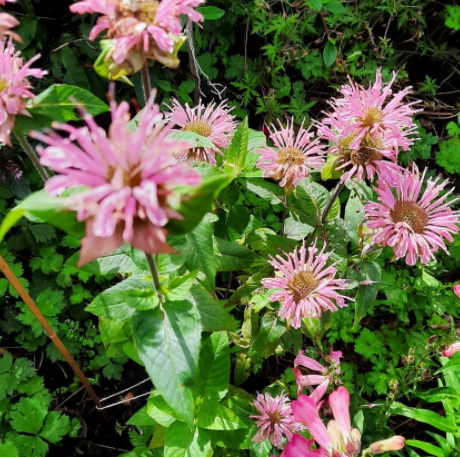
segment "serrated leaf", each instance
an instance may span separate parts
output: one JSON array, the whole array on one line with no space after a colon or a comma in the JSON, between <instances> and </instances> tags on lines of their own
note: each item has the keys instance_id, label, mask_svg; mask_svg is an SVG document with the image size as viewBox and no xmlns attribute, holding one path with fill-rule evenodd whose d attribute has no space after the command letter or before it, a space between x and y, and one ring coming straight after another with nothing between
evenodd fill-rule
<instances>
[{"instance_id":1,"label":"serrated leaf","mask_svg":"<svg viewBox=\"0 0 460 457\"><path fill-rule=\"evenodd\" d=\"M69 417L58 412L52 411L47 414L44 425L39 435L42 438L53 444L59 443L65 435L69 433L70 429L70 422Z\"/></svg>"},{"instance_id":2,"label":"serrated leaf","mask_svg":"<svg viewBox=\"0 0 460 457\"><path fill-rule=\"evenodd\" d=\"M236 131L227 151L226 156L226 165L232 168L235 176L239 174L243 170L245 163L246 155L248 150L249 134L248 122L248 118L245 118Z\"/></svg>"},{"instance_id":3,"label":"serrated leaf","mask_svg":"<svg viewBox=\"0 0 460 457\"><path fill-rule=\"evenodd\" d=\"M336 15L341 15L345 13L346 13L346 8L337 0L332 0L324 4L324 8L328 11Z\"/></svg>"},{"instance_id":4,"label":"serrated leaf","mask_svg":"<svg viewBox=\"0 0 460 457\"><path fill-rule=\"evenodd\" d=\"M238 244L216 237L214 239L217 250L215 257L217 271L236 271L251 267L258 257L254 252L247 248Z\"/></svg>"},{"instance_id":5,"label":"serrated leaf","mask_svg":"<svg viewBox=\"0 0 460 457\"><path fill-rule=\"evenodd\" d=\"M377 293L380 287L380 282L382 278L382 270L379 264L375 262L369 262L367 261L362 264L361 268L365 276L365 280L374 281L368 285L359 285L355 300L355 315L354 326L356 327L360 321L365 316L377 297Z\"/></svg>"},{"instance_id":6,"label":"serrated leaf","mask_svg":"<svg viewBox=\"0 0 460 457\"><path fill-rule=\"evenodd\" d=\"M10 425L17 433L25 433L34 435L38 435L43 426L43 422L47 414L47 408L35 398L21 398L12 411L10 417L11 418Z\"/></svg>"},{"instance_id":7,"label":"serrated leaf","mask_svg":"<svg viewBox=\"0 0 460 457\"><path fill-rule=\"evenodd\" d=\"M285 195L285 191L279 185L266 181L262 178L249 178L243 181L245 187L249 190L253 192L260 197L269 202L273 205L284 204Z\"/></svg>"},{"instance_id":8,"label":"serrated leaf","mask_svg":"<svg viewBox=\"0 0 460 457\"><path fill-rule=\"evenodd\" d=\"M31 225L30 229L36 241L41 242L46 242L56 238L56 232L52 226L43 224L44 225Z\"/></svg>"},{"instance_id":9,"label":"serrated leaf","mask_svg":"<svg viewBox=\"0 0 460 457\"><path fill-rule=\"evenodd\" d=\"M199 411L196 421L197 426L203 428L211 430L220 430L225 431L243 429L247 428L246 424L232 411L214 400L204 399Z\"/></svg>"},{"instance_id":10,"label":"serrated leaf","mask_svg":"<svg viewBox=\"0 0 460 457\"><path fill-rule=\"evenodd\" d=\"M189 301L165 302L162 309L158 307L152 310L139 312L133 318L133 331L135 343L140 357L156 388L171 407L178 414L190 425L193 421L194 400L192 390L195 382L201 335L201 328L200 317L195 307Z\"/></svg>"}]
</instances>

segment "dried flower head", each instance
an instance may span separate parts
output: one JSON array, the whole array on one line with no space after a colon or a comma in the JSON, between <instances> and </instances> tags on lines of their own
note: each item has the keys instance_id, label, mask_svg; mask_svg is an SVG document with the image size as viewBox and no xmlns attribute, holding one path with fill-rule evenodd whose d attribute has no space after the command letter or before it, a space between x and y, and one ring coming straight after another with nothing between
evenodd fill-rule
<instances>
[{"instance_id":1,"label":"dried flower head","mask_svg":"<svg viewBox=\"0 0 460 457\"><path fill-rule=\"evenodd\" d=\"M222 155L221 148L227 149L237 126L234 116L230 114L233 108L229 108L225 100L216 106L215 102L211 102L208 106L204 105L200 102L194 109L187 104L183 107L178 100L173 99L171 111L166 114L166 119L183 130L195 133L208 138L215 146L214 148L206 147L194 148L182 151L179 155L180 160L190 159L207 162L216 165L216 153Z\"/></svg>"},{"instance_id":2,"label":"dried flower head","mask_svg":"<svg viewBox=\"0 0 460 457\"><path fill-rule=\"evenodd\" d=\"M378 231L373 240L377 244L392 247L396 258L405 258L407 265L414 265L418 258L425 265L431 260L435 261L434 253L440 248L448 254L444 239L453 242L452 234L458 233L459 211L453 211L450 206L456 199L449 202L447 200L453 189L441 195L449 181L440 182L439 178L427 180L426 190L421 194L426 169L421 176L417 168L413 167L412 171L407 169L395 184L396 195L387 183L380 181L375 189L378 195L378 202L370 202L365 207L365 218L368 227Z\"/></svg>"},{"instance_id":3,"label":"dried flower head","mask_svg":"<svg viewBox=\"0 0 460 457\"><path fill-rule=\"evenodd\" d=\"M151 99L139 118L138 129L133 133L128 127L130 117L128 104L124 102L117 106L115 102L111 102L112 122L108 134L98 126L90 115L85 115L86 126L79 128L66 124L55 124L54 127L67 133L70 137L64 138L52 131L45 135L35 132L34 137L46 143L49 147L37 149L42 163L59 173L46 182L47 192L57 194L70 187L84 186L85 190L68 198L67 204L69 208L77 211L77 219L86 222L86 236L82 242L80 265L107 254L125 242L148 253L174 252L167 243L165 226L169 219L178 219L182 217L171 209L169 201L173 186L182 185L196 186L200 181L200 175L177 161L174 154L187 147L189 143L168 138L173 126L164 126L159 108Z\"/></svg>"},{"instance_id":4,"label":"dried flower head","mask_svg":"<svg viewBox=\"0 0 460 457\"><path fill-rule=\"evenodd\" d=\"M310 176L311 169L321 170L324 164L324 148L319 139L313 139L314 133L309 129L305 129L303 122L296 135L294 127L294 119L290 119L285 128L279 120L279 129L274 126L269 130L271 139L277 149L269 146L254 150L261 155L256 166L263 171L264 177L269 177L280 181L280 186L286 188L287 193L290 193L299 183L304 178Z\"/></svg>"},{"instance_id":5,"label":"dried flower head","mask_svg":"<svg viewBox=\"0 0 460 457\"><path fill-rule=\"evenodd\" d=\"M323 310L337 311L339 307L344 307L347 298L337 292L345 289L345 280L336 278L337 270L334 263L327 268L326 263L334 251L326 253L324 247L320 252L314 242L313 247L305 248L305 243L298 251L297 247L286 259L278 255L269 262L275 267L275 277L263 278L262 283L266 289L277 289L270 297L271 301L279 301L282 305L279 315L290 323L295 328L300 328L302 319L321 316Z\"/></svg>"},{"instance_id":6,"label":"dried flower head","mask_svg":"<svg viewBox=\"0 0 460 457\"><path fill-rule=\"evenodd\" d=\"M10 176L16 179L21 178L22 174L22 170L8 155L5 150L0 150L0 181L4 181Z\"/></svg>"},{"instance_id":7,"label":"dried flower head","mask_svg":"<svg viewBox=\"0 0 460 457\"><path fill-rule=\"evenodd\" d=\"M256 424L259 430L252 441L257 442L262 442L266 440L270 440L272 444L278 448L282 448L282 441L285 436L289 441L292 437L293 433L300 431L302 426L298 424L292 414L290 402L284 393L276 397L273 397L267 393L264 395L259 394L254 404L259 411L260 415L249 416L256 420Z\"/></svg>"}]
</instances>

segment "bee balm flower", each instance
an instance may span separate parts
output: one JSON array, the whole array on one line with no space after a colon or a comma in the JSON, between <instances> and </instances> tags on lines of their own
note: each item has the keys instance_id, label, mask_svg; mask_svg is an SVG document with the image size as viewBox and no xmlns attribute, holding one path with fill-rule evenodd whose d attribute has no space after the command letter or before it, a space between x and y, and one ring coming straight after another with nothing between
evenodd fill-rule
<instances>
[{"instance_id":1,"label":"bee balm flower","mask_svg":"<svg viewBox=\"0 0 460 457\"><path fill-rule=\"evenodd\" d=\"M98 13L102 15L92 30L89 38L94 41L101 32L106 31L106 38L113 40L112 48L107 58L112 58L119 65L134 58L130 55L140 53L144 62L147 58L157 60L168 66L175 67L180 63L175 56L179 42L183 43L181 15L185 15L194 22L203 21L203 16L193 9L202 4L204 0L138 0L84 0L74 4L70 8L73 13L81 14L88 13Z\"/></svg>"},{"instance_id":2,"label":"bee balm flower","mask_svg":"<svg viewBox=\"0 0 460 457\"><path fill-rule=\"evenodd\" d=\"M320 139L312 139L314 135L311 131L304 128L303 123L296 135L294 128L294 121L292 118L285 128L279 121L279 130L273 126L269 131L270 137L277 149L267 146L264 148L256 149L255 152L261 154L256 167L263 171L263 176L273 178L281 181L280 186L285 188L287 193L291 193L294 187L296 187L302 179L309 176L312 169L321 170L324 164L324 146L320 144Z\"/></svg>"},{"instance_id":3,"label":"bee balm flower","mask_svg":"<svg viewBox=\"0 0 460 457\"><path fill-rule=\"evenodd\" d=\"M297 423L293 415L289 401L284 393L274 398L270 394L266 393L265 395L258 395L257 400L253 403L260 413L260 415L249 416L256 420L256 425L260 428L252 441L257 442L262 442L269 439L274 446L281 449L283 436L290 440L294 433L301 430L302 426Z\"/></svg>"},{"instance_id":4,"label":"bee balm flower","mask_svg":"<svg viewBox=\"0 0 460 457\"><path fill-rule=\"evenodd\" d=\"M414 265L419 258L423 264L427 264L430 260L435 260L434 253L440 248L448 254L444 239L453 242L452 234L458 233L459 212L451 210L450 205L458 199L449 202L445 202L452 190L440 196L449 181L439 183L439 178L428 180L426 189L421 195L421 189L423 184L426 171L421 176L415 167L412 172L407 169L395 184L396 197L386 182L380 182L375 190L378 195L379 202L370 202L364 207L367 227L379 231L374 237L374 243L392 247L397 259L405 258L407 265Z\"/></svg>"},{"instance_id":5,"label":"bee balm flower","mask_svg":"<svg viewBox=\"0 0 460 457\"><path fill-rule=\"evenodd\" d=\"M0 13L0 39L6 36L10 36L17 41L22 42L21 38L15 33L10 30L10 29L15 27L19 25L19 21L8 13ZM16 0L0 0L0 6L4 6L7 2L15 4Z\"/></svg>"},{"instance_id":6,"label":"bee balm flower","mask_svg":"<svg viewBox=\"0 0 460 457\"><path fill-rule=\"evenodd\" d=\"M183 151L179 154L179 158L183 160L190 158L207 162L216 165L216 153L223 155L219 148L228 148L229 145L236 128L236 123L233 116L229 113L233 110L223 102L217 106L214 102L205 107L200 101L198 107L192 108L187 104L183 108L177 99L172 100L173 106L170 112L166 114L166 118L172 123L182 128L182 130L192 132L208 138L216 147L214 148L195 148Z\"/></svg>"},{"instance_id":7,"label":"bee balm flower","mask_svg":"<svg viewBox=\"0 0 460 457\"><path fill-rule=\"evenodd\" d=\"M108 134L98 126L90 115L85 116L86 126L79 128L66 124L57 124L53 126L69 134L69 139L52 132L45 134L34 132L34 137L46 143L49 147L37 149L42 163L59 173L47 181L46 188L50 194L59 194L66 188L83 186L84 190L67 199L68 208L77 210L77 219L86 222L86 236L83 240L79 264L82 265L96 258L107 254L125 242L148 253L174 252L167 243L165 226L169 219L182 217L170 208L169 202L173 187L179 185L196 186L200 181L200 175L177 162L174 154L187 147L189 143L168 138L172 126L164 127L159 107L151 100L140 116L137 130L133 133L128 127L130 117L128 104L124 102L117 106L115 102L111 102L112 122Z\"/></svg>"},{"instance_id":8,"label":"bee balm flower","mask_svg":"<svg viewBox=\"0 0 460 457\"><path fill-rule=\"evenodd\" d=\"M268 289L277 289L270 297L271 301L279 301L282 305L279 315L298 329L301 325L301 319L320 316L323 310L337 311L339 307L344 307L346 297L341 295L337 292L345 289L345 280L335 278L337 271L334 264L327 268L326 264L333 251L325 253L325 247L319 252L315 244L307 250L304 244L298 251L297 247L286 259L278 255L269 262L275 267L275 277L266 278L262 280L263 286Z\"/></svg>"},{"instance_id":9,"label":"bee balm flower","mask_svg":"<svg viewBox=\"0 0 460 457\"><path fill-rule=\"evenodd\" d=\"M32 87L27 78L29 77L42 78L47 72L37 69L30 68L35 61L40 58L39 54L24 64L19 52L15 52L11 39L0 44L0 142L5 143L11 146L10 135L15 124L15 119L16 115L29 115L25 106L28 99L35 98L31 91Z\"/></svg>"}]
</instances>

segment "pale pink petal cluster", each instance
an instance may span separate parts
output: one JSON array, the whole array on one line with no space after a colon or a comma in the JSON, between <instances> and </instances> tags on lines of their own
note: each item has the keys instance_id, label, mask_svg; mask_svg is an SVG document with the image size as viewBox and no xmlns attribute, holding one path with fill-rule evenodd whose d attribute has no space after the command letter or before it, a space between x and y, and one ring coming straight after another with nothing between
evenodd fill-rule
<instances>
[{"instance_id":1,"label":"pale pink petal cluster","mask_svg":"<svg viewBox=\"0 0 460 457\"><path fill-rule=\"evenodd\" d=\"M11 40L0 42L0 142L11 145L10 136L15 124L15 117L18 115L30 116L26 108L26 101L35 97L31 91L32 86L28 79L29 77L42 78L47 72L31 67L36 60L40 58L39 54L24 64L19 52L15 50Z\"/></svg>"},{"instance_id":2,"label":"pale pink petal cluster","mask_svg":"<svg viewBox=\"0 0 460 457\"><path fill-rule=\"evenodd\" d=\"M132 0L128 1L122 0L84 0L74 4L70 8L73 13L81 14L88 13L97 13L102 15L92 30L89 38L94 41L101 32L106 32L106 38L114 40L113 45L113 50L109 55L116 63L121 64L126 60L131 52L135 51L143 53L146 58L153 58L160 53L169 54L174 52L178 37L182 35L182 27L181 15L187 16L193 22L203 21L203 16L194 9L204 2L204 0Z\"/></svg>"},{"instance_id":3,"label":"pale pink petal cluster","mask_svg":"<svg viewBox=\"0 0 460 457\"><path fill-rule=\"evenodd\" d=\"M436 260L434 254L439 248L448 254L444 239L453 242L452 234L458 234L459 211L454 211L449 207L458 199L447 201L453 190L443 193L449 181L440 182L439 178L434 179L430 178L426 184L426 189L422 192L426 170L420 175L419 171L414 166L413 171L405 170L403 175L397 180L394 189L385 182L380 181L375 189L378 195L378 202L370 202L365 207L365 219L368 227L377 231L373 243L392 247L396 258L405 258L407 265L415 265L418 258L424 264Z\"/></svg>"},{"instance_id":4,"label":"pale pink petal cluster","mask_svg":"<svg viewBox=\"0 0 460 457\"><path fill-rule=\"evenodd\" d=\"M9 36L17 41L22 42L21 38L17 34L10 30L11 29L18 26L20 24L18 20L14 17L7 13L1 12L0 15L0 39L4 38L5 36ZM0 6L4 6L8 3L15 3L17 0L0 0Z\"/></svg>"},{"instance_id":5,"label":"pale pink petal cluster","mask_svg":"<svg viewBox=\"0 0 460 457\"><path fill-rule=\"evenodd\" d=\"M259 429L257 433L252 440L254 442L262 442L268 440L277 448L281 448L283 443L283 436L290 440L294 434L303 428L295 419L292 413L290 402L284 393L276 397L272 397L269 393L265 393L265 395L259 394L253 403L261 415L249 416L256 420L256 424Z\"/></svg>"},{"instance_id":6,"label":"pale pink petal cluster","mask_svg":"<svg viewBox=\"0 0 460 457\"><path fill-rule=\"evenodd\" d=\"M61 194L65 189L83 186L84 190L68 198L67 204L70 209L76 210L78 220L86 222L86 236L82 243L80 265L107 254L125 242L148 253L174 252L167 243L165 225L171 219L180 219L180 215L171 209L169 200L174 187L180 185L197 186L201 180L200 175L175 159L175 154L190 144L169 138L172 126L164 126L159 107L151 100L139 117L138 128L134 133L129 129L130 109L128 103L111 103L112 121L108 134L98 126L90 115L85 115L86 127L76 127L66 124L55 124L55 128L63 131L69 137L65 138L54 132L43 134L36 132L33 136L49 146L38 150L42 163L58 173L46 183L46 190L52 195Z\"/></svg>"},{"instance_id":7,"label":"pale pink petal cluster","mask_svg":"<svg viewBox=\"0 0 460 457\"><path fill-rule=\"evenodd\" d=\"M442 355L445 357L450 357L459 351L460 351L460 341L450 345L444 350L442 351Z\"/></svg>"},{"instance_id":8,"label":"pale pink petal cluster","mask_svg":"<svg viewBox=\"0 0 460 457\"><path fill-rule=\"evenodd\" d=\"M294 370L299 395L301 394L304 387L317 386L309 395L317 404L321 401L329 386L334 380L334 375L340 375L340 360L342 356L342 351L331 351L327 359L329 362L329 368L322 365L317 361L305 355L300 349L294 363ZM310 374L304 375L299 366L320 374Z\"/></svg>"},{"instance_id":9,"label":"pale pink petal cluster","mask_svg":"<svg viewBox=\"0 0 460 457\"><path fill-rule=\"evenodd\" d=\"M274 142L274 147L268 146L254 150L261 155L256 166L263 171L263 176L269 178L273 178L280 181L280 186L285 188L290 191L299 184L303 178L310 176L312 169L320 171L324 164L324 145L321 144L319 138L313 139L315 133L310 129L304 129L304 121L296 133L294 126L294 119L290 119L285 127L279 120L279 128L273 125L268 129L270 138Z\"/></svg>"},{"instance_id":10,"label":"pale pink petal cluster","mask_svg":"<svg viewBox=\"0 0 460 457\"><path fill-rule=\"evenodd\" d=\"M280 317L287 320L295 328L300 328L302 318L320 317L323 311L336 311L340 308L346 306L345 301L348 297L339 294L340 291L345 289L345 280L336 278L337 270L334 266L338 263L327 266L328 261L333 251L326 253L324 246L320 252L315 244L307 249L304 244L300 249L296 248L293 253L287 254L285 258L279 255L272 259L270 263L275 269L275 276L263 279L262 284L266 289L277 289L270 297L271 302L279 301L282 306L279 312Z\"/></svg>"},{"instance_id":11,"label":"pale pink petal cluster","mask_svg":"<svg viewBox=\"0 0 460 457\"><path fill-rule=\"evenodd\" d=\"M195 133L205 137L213 143L216 147L199 147L181 151L178 157L182 160L190 159L199 161L203 161L216 165L216 153L224 156L220 148L227 149L233 136L237 126L235 118L231 113L233 108L229 108L225 100L218 105L214 102L204 106L201 101L194 109L187 104L183 107L178 100L173 99L170 111L166 113L166 119L183 130Z\"/></svg>"},{"instance_id":12,"label":"pale pink petal cluster","mask_svg":"<svg viewBox=\"0 0 460 457\"><path fill-rule=\"evenodd\" d=\"M332 110L318 127L318 133L324 139L333 143L328 152L331 156L337 156L337 168L345 171L342 177L343 181L353 178L359 181L366 179L374 180L376 175L390 183L400 174L400 168L396 163L400 149L407 151L414 142L417 129L413 116L420 111L414 108L417 101L404 104L404 100L411 91L411 86L394 94L392 87L396 78L396 73L388 84L383 84L381 71L377 70L375 83L367 89L350 81L349 85L344 85L340 91L342 97L335 99L331 104Z\"/></svg>"},{"instance_id":13,"label":"pale pink petal cluster","mask_svg":"<svg viewBox=\"0 0 460 457\"><path fill-rule=\"evenodd\" d=\"M313 450L313 443L299 435L294 435L293 439L287 444L283 453L283 457L357 457L361 450L361 434L358 429L352 427L349 409L350 403L350 396L346 388L340 387L328 396L328 401L334 417L325 425L320 417L315 401L309 397L303 395L296 401L292 402L292 410L295 418L307 428L318 448ZM400 450L404 447L405 439L399 436L395 436L389 439L376 442L369 447L368 451L377 454L392 450Z\"/></svg>"}]
</instances>

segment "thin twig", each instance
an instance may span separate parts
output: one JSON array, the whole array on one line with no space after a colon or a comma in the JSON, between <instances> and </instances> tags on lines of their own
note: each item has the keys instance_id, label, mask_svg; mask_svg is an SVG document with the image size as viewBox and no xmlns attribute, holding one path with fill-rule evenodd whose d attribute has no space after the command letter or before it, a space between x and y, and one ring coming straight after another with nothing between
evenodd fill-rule
<instances>
[{"instance_id":1,"label":"thin twig","mask_svg":"<svg viewBox=\"0 0 460 457\"><path fill-rule=\"evenodd\" d=\"M40 164L39 159L36 153L24 135L16 131L15 130L15 135L17 139L23 148L29 158L40 175L44 182L45 182L49 179L49 175L43 166Z\"/></svg>"}]
</instances>

